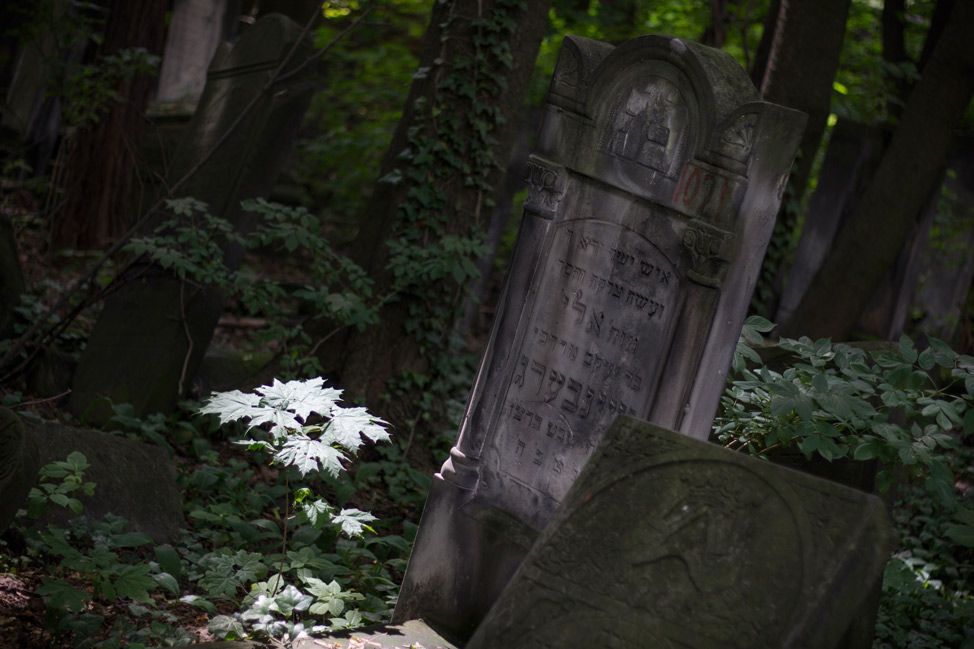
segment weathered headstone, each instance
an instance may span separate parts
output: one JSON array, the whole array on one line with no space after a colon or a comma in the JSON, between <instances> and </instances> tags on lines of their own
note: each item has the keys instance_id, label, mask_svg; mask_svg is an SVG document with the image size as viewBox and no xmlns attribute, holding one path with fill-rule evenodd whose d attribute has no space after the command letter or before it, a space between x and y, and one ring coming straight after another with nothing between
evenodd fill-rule
<instances>
[{"instance_id":1,"label":"weathered headstone","mask_svg":"<svg viewBox=\"0 0 974 649\"><path fill-rule=\"evenodd\" d=\"M874 496L704 443L632 418L620 417L501 597L469 643L466 649L592 647L638 648L661 647L766 649L835 647L845 633L863 597L879 582L894 539L882 501Z\"/></svg>"},{"instance_id":2,"label":"weathered headstone","mask_svg":"<svg viewBox=\"0 0 974 649\"><path fill-rule=\"evenodd\" d=\"M83 515L93 521L102 519L109 513L125 518L128 522L127 530L143 532L160 544L174 540L185 524L181 499L177 485L171 459L165 450L160 447L97 431L64 425L56 422L24 420L27 446L36 453L40 466L64 459L73 451L82 452L90 466L85 473L85 480L96 484L93 496L76 495L84 506ZM76 516L71 510L49 505L40 521L63 525Z\"/></svg>"},{"instance_id":3,"label":"weathered headstone","mask_svg":"<svg viewBox=\"0 0 974 649\"><path fill-rule=\"evenodd\" d=\"M20 509L26 509L28 495L37 478L39 463L35 447L28 442L24 429L19 417L11 410L0 407L0 534L6 531Z\"/></svg>"},{"instance_id":4,"label":"weathered headstone","mask_svg":"<svg viewBox=\"0 0 974 649\"><path fill-rule=\"evenodd\" d=\"M696 437L707 437L804 121L801 113L761 102L743 69L726 53L670 37L644 36L616 47L571 35L565 39L548 94L546 118L528 167L530 194L504 292L455 448L433 483L393 621L422 618L451 641L467 638L494 601L617 414L633 414Z\"/></svg>"},{"instance_id":5,"label":"weathered headstone","mask_svg":"<svg viewBox=\"0 0 974 649\"><path fill-rule=\"evenodd\" d=\"M0 339L12 334L16 315L15 309L20 305L20 299L25 290L25 286L15 237L10 219L6 214L0 214Z\"/></svg>"},{"instance_id":6,"label":"weathered headstone","mask_svg":"<svg viewBox=\"0 0 974 649\"><path fill-rule=\"evenodd\" d=\"M181 282L168 271L141 261L125 271L131 279L107 300L76 371L70 405L73 411L91 421L106 421L112 413L103 397L133 404L137 415L170 410L194 378L222 311L223 297L214 289ZM305 71L271 87L245 119L183 188L179 195L195 197L208 205L211 213L226 218L240 233L248 230L250 217L241 213L241 200L268 194L288 155L313 91L310 65ZM181 178L228 131L229 127L267 82L300 37L301 27L286 17L271 14L250 28L224 58L216 57L209 71L207 86L173 161L171 179ZM302 43L283 72L287 75L310 55L310 44ZM231 269L238 268L243 258L240 246L228 246L223 262Z\"/></svg>"},{"instance_id":7,"label":"weathered headstone","mask_svg":"<svg viewBox=\"0 0 974 649\"><path fill-rule=\"evenodd\" d=\"M167 102L198 99L204 89L209 65L227 30L226 16L228 9L228 0L175 0L173 7L158 81L157 100Z\"/></svg>"}]
</instances>

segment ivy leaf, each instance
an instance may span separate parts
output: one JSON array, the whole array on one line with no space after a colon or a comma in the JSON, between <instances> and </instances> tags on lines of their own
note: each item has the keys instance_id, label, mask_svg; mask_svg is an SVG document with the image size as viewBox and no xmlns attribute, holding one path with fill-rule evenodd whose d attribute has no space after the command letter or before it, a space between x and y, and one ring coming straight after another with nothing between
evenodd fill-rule
<instances>
[{"instance_id":1,"label":"ivy leaf","mask_svg":"<svg viewBox=\"0 0 974 649\"><path fill-rule=\"evenodd\" d=\"M367 512L352 508L353 509L343 509L338 516L334 516L333 523L341 527L343 533L350 537L362 536L364 529L374 533L374 530L366 524L377 519L376 517Z\"/></svg>"},{"instance_id":2,"label":"ivy leaf","mask_svg":"<svg viewBox=\"0 0 974 649\"><path fill-rule=\"evenodd\" d=\"M293 466L300 472L302 476L319 471L319 463L322 470L334 477L338 476L343 467L342 461L345 457L339 450L327 444L304 435L300 434L289 439L275 455L276 460L287 466Z\"/></svg>"}]
</instances>

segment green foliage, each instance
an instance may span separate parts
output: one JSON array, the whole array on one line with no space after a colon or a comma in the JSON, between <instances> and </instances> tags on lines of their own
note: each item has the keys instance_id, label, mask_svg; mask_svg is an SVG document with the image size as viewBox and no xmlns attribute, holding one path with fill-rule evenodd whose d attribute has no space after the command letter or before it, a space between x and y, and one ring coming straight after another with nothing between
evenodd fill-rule
<instances>
[{"instance_id":1,"label":"green foliage","mask_svg":"<svg viewBox=\"0 0 974 649\"><path fill-rule=\"evenodd\" d=\"M950 532L955 526L949 511L942 507L938 498L919 486L903 488L893 518L900 537L899 550L886 567L883 584L883 593L876 628L875 649L891 649L901 647L933 648L938 647L967 647L974 641L974 548L952 542ZM970 483L974 477L974 447L964 445L946 458L950 470L959 476L958 482ZM974 491L968 489L960 495L968 517L972 516L969 508L974 507Z\"/></svg>"},{"instance_id":2,"label":"green foliage","mask_svg":"<svg viewBox=\"0 0 974 649\"><path fill-rule=\"evenodd\" d=\"M763 366L750 369L745 365L746 359L760 363L756 352L740 344L732 366L738 377L729 382L715 426L715 437L726 446L760 455L779 447L797 446L805 455L818 454L828 460L847 458L858 460L878 459L886 466L877 479L884 490L891 482L893 469L901 466L913 476L924 479L929 490L940 495L945 504L952 505L954 478L944 463L943 451L957 448L956 428L969 436L974 430L974 358L957 354L947 344L931 338L930 347L920 352L906 336L901 339L898 350L869 352L825 339L817 341L781 339L778 347L794 355L796 361L780 373ZM756 343L771 325L764 319L751 317L745 326L746 342Z\"/></svg>"},{"instance_id":3,"label":"green foliage","mask_svg":"<svg viewBox=\"0 0 974 649\"><path fill-rule=\"evenodd\" d=\"M329 55L329 65L320 90L312 100L301 135L295 146L295 175L330 221L352 225L352 219L363 213L369 196L369 188L375 181L379 164L399 120L417 62L416 52L428 19L429 3L418 0L394 0L375 7L369 21L362 25ZM325 14L330 18L316 31L315 40L319 45L329 42L344 25L354 6L340 6L330 2Z\"/></svg>"},{"instance_id":4,"label":"green foliage","mask_svg":"<svg viewBox=\"0 0 974 649\"><path fill-rule=\"evenodd\" d=\"M826 340L779 340L778 348L789 353L788 368L776 372L763 365L756 349L774 325L754 315L746 321L733 361L733 369L714 428L714 437L727 447L764 457L776 448L795 446L807 456L818 455L828 460L881 460L878 486L896 499L894 522L900 534L899 550L886 566L874 648L967 646L974 638L974 603L971 565L974 560L974 489L954 487L974 483L974 447L959 441L974 434L974 358L953 352L945 343L931 338L929 348L920 350L905 336L893 350L871 352Z\"/></svg>"},{"instance_id":5,"label":"green foliage","mask_svg":"<svg viewBox=\"0 0 974 649\"><path fill-rule=\"evenodd\" d=\"M210 630L224 638L242 637L248 633L292 637L309 629L322 630L316 617L330 616L329 628L353 626L365 619L360 612L345 609L348 602L365 600L364 595L345 591L333 577L327 582L314 571L327 571L336 565L309 548L301 539L315 539L321 530L332 529L354 538L374 529L368 525L377 519L355 507L337 510L324 499L315 498L309 485L294 490L297 529L291 537L288 551L287 519L281 535L282 549L276 574L264 581L269 572L264 555L224 547L199 557L196 570L203 573L199 584L211 598L232 598L242 589L248 589L240 611L232 616L217 616L211 620ZM357 452L364 441L384 441L389 438L382 421L368 414L364 408L339 407L340 390L324 387L322 378L261 386L252 394L235 391L214 395L200 411L219 416L221 423L250 420L246 438L239 441L253 451L267 454L271 462L294 470L303 479L321 473L337 479L346 460ZM237 532L255 541L267 538L256 526L269 527L266 522L245 523L229 511L227 523ZM205 512L199 518L212 518L215 513ZM285 491L290 486L286 469Z\"/></svg>"},{"instance_id":6,"label":"green foliage","mask_svg":"<svg viewBox=\"0 0 974 649\"><path fill-rule=\"evenodd\" d=\"M225 297L237 300L247 313L266 317L270 326L259 331L254 341L256 345L277 346L284 369L289 373L308 375L319 370L312 350L322 341L312 341L303 326L308 314L326 317L342 326L353 326L361 329L376 322L378 305L372 298L372 282L360 267L334 250L322 233L320 221L307 210L273 203L260 199L243 201L242 208L257 217L257 223L246 237L237 233L229 222L210 213L206 205L193 198L169 200L170 218L158 226L152 236L133 238L125 249L134 255L144 255L186 282L217 287ZM284 265L302 263L301 273L308 276L308 283L298 286L281 277L258 275L247 268L232 272L224 263L224 249L228 246L241 246L247 250L263 250L279 253Z\"/></svg>"},{"instance_id":7,"label":"green foliage","mask_svg":"<svg viewBox=\"0 0 974 649\"><path fill-rule=\"evenodd\" d=\"M101 43L106 9L95 3L77 1L68 3L45 0L19 0L12 3L11 11L20 14L23 21L17 32L21 47L32 45L41 55L50 73L47 77L47 94L61 100L62 118L68 127L82 128L97 122L117 102L124 98L118 93L119 87L140 73L155 73L161 58L140 47L123 49L113 54L100 55L89 61L84 61L80 53Z\"/></svg>"},{"instance_id":8,"label":"green foliage","mask_svg":"<svg viewBox=\"0 0 974 649\"><path fill-rule=\"evenodd\" d=\"M73 450L65 460L52 462L41 468L38 485L31 488L28 497L27 515L34 519L38 519L49 502L69 509L76 514L82 514L83 506L79 500L71 495L78 491L91 497L95 487L94 483L84 481L84 471L90 466L82 453Z\"/></svg>"}]
</instances>

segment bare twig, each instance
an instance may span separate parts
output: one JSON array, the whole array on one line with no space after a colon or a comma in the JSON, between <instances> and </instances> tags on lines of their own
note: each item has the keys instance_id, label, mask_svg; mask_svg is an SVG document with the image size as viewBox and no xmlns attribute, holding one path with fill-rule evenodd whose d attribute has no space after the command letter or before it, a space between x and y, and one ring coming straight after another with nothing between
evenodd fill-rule
<instances>
[{"instance_id":1,"label":"bare twig","mask_svg":"<svg viewBox=\"0 0 974 649\"><path fill-rule=\"evenodd\" d=\"M185 290L186 282L180 282L180 314L185 334L188 344L188 348L185 354L181 371L177 387L177 395L182 396L184 392L184 385L190 360L194 347L194 341L188 325L185 310Z\"/></svg>"},{"instance_id":2,"label":"bare twig","mask_svg":"<svg viewBox=\"0 0 974 649\"><path fill-rule=\"evenodd\" d=\"M104 263L121 250L136 233L140 231L168 200L192 178L207 163L245 119L273 85L289 78L296 74L329 50L355 27L373 10L374 6L370 4L363 13L348 27L333 38L327 45L286 74L281 73L290 62L304 38L310 30L318 13L323 5L323 0L303 29L301 36L295 43L265 84L242 110L221 136L206 152L186 174L173 184L163 196L155 201L136 223L91 266L87 272L68 289L48 312L47 317L39 318L13 344L0 360L0 369L12 361L43 326L50 316L61 311L81 288L92 281Z\"/></svg>"},{"instance_id":3,"label":"bare twig","mask_svg":"<svg viewBox=\"0 0 974 649\"><path fill-rule=\"evenodd\" d=\"M70 388L59 394L51 397L10 405L9 408L13 409L55 401L71 393L72 389Z\"/></svg>"}]
</instances>

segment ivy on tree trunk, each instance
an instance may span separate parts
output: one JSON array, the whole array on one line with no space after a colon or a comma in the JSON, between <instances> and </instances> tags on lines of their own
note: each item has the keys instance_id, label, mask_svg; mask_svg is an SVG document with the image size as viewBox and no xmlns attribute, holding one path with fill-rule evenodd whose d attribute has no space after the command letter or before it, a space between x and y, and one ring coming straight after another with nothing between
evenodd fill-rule
<instances>
[{"instance_id":1,"label":"ivy on tree trunk","mask_svg":"<svg viewBox=\"0 0 974 649\"><path fill-rule=\"evenodd\" d=\"M371 201L362 219L353 255L356 261L375 279L375 295L384 299L377 326L349 332L343 341L320 352L323 367L334 371L349 396L364 396L369 404L392 422L402 424L417 415L417 407L407 396L380 406L389 379L410 375L426 389L436 376L438 361L447 357L452 329L462 305L461 295L476 272L475 261L482 250L483 233L513 137L547 23L549 0L453 0L434 4L418 68L401 119L385 157Z\"/></svg>"}]
</instances>

